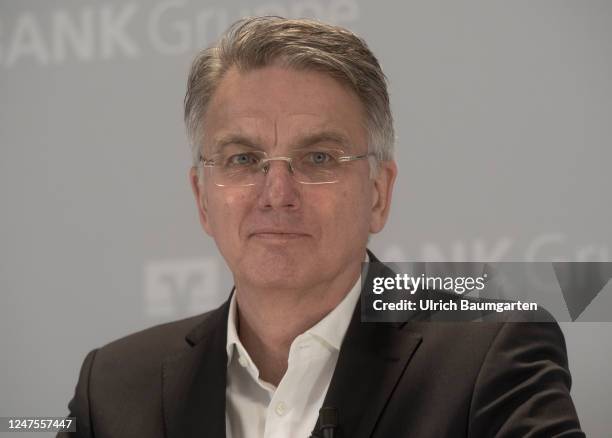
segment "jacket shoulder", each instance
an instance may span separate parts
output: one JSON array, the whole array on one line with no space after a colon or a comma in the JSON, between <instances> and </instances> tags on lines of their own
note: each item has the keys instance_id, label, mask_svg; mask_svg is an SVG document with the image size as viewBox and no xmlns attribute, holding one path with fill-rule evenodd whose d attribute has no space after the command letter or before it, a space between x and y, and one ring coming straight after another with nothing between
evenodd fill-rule
<instances>
[{"instance_id":1,"label":"jacket shoulder","mask_svg":"<svg viewBox=\"0 0 612 438\"><path fill-rule=\"evenodd\" d=\"M124 357L133 356L140 357L144 356L151 360L157 356L165 356L181 350L188 346L186 336L191 332L209 320L216 310L213 310L199 315L157 325L125 336L115 340L99 348L96 357L98 360L102 357Z\"/></svg>"},{"instance_id":2,"label":"jacket shoulder","mask_svg":"<svg viewBox=\"0 0 612 438\"><path fill-rule=\"evenodd\" d=\"M191 341L209 333L211 328L221 323L224 315L222 307L207 313L155 326L120 338L90 352L83 363L74 396L68 405L71 416L75 416L79 419L80 437L90 437L96 430L96 436L157 436L157 431L162 430L162 364L166 357L192 349ZM140 435L132 434L131 429L140 430Z\"/></svg>"}]
</instances>

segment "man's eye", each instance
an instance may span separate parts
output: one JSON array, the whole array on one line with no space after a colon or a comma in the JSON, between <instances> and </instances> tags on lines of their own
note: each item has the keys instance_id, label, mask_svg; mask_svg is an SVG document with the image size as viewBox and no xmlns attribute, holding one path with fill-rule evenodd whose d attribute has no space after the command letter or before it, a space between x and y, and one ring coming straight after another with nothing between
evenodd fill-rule
<instances>
[{"instance_id":1,"label":"man's eye","mask_svg":"<svg viewBox=\"0 0 612 438\"><path fill-rule=\"evenodd\" d=\"M311 152L306 155L306 159L309 164L315 164L319 165L324 164L331 164L335 158L327 152L318 151L316 152Z\"/></svg>"},{"instance_id":2,"label":"man's eye","mask_svg":"<svg viewBox=\"0 0 612 438\"><path fill-rule=\"evenodd\" d=\"M236 154L230 156L227 160L227 166L247 166L256 164L258 161L257 157L252 154L248 153L242 153Z\"/></svg>"}]
</instances>

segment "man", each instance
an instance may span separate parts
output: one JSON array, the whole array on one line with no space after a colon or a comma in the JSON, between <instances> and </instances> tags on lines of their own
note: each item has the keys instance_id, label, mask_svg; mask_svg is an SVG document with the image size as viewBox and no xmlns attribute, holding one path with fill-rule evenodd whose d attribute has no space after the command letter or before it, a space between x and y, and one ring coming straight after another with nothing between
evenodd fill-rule
<instances>
[{"instance_id":1,"label":"man","mask_svg":"<svg viewBox=\"0 0 612 438\"><path fill-rule=\"evenodd\" d=\"M362 261L378 261L366 248L370 233L378 233L386 223L397 169L392 157L393 127L384 74L364 42L346 30L312 21L265 17L238 21L215 46L202 52L192 65L185 102L185 117L195 159L190 179L203 229L214 239L233 275L235 286L226 303L210 313L142 331L91 352L85 359L70 410L76 418L79 437L294 437L329 436L350 438L387 437L583 436L569 393L570 380L563 337L556 324L510 323L426 323L414 321L403 324L360 323L360 277ZM378 263L366 275L389 271Z\"/></svg>"}]
</instances>

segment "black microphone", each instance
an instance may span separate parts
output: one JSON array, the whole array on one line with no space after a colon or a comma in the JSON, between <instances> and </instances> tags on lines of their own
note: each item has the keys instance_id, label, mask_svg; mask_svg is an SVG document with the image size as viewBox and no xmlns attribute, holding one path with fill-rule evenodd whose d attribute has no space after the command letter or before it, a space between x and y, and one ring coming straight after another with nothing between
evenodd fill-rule
<instances>
[{"instance_id":1,"label":"black microphone","mask_svg":"<svg viewBox=\"0 0 612 438\"><path fill-rule=\"evenodd\" d=\"M333 407L322 407L319 412L319 430L322 438L334 438L334 432L338 425L338 410Z\"/></svg>"}]
</instances>

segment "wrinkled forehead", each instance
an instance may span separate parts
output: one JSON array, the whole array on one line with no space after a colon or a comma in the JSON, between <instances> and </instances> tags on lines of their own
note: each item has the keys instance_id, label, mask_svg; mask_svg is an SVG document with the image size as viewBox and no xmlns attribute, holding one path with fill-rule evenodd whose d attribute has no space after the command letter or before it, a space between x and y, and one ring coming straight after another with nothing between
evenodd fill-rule
<instances>
[{"instance_id":1,"label":"wrinkled forehead","mask_svg":"<svg viewBox=\"0 0 612 438\"><path fill-rule=\"evenodd\" d=\"M229 141L239 139L244 142L270 152L280 148L297 147L309 142L320 141L333 141L344 147L367 147L367 131L363 106L356 94L344 85L327 75L319 72L291 70L278 67L270 67L248 72L228 72L216 91L206 112L204 123L204 150L212 150Z\"/></svg>"},{"instance_id":2,"label":"wrinkled forehead","mask_svg":"<svg viewBox=\"0 0 612 438\"><path fill-rule=\"evenodd\" d=\"M218 153L228 146L242 146L272 153L283 152L317 146L324 146L340 150L347 153L358 152L364 148L348 131L334 124L309 124L301 116L293 120L285 120L286 126L279 122L273 126L268 126L260 121L251 119L242 124L237 123L231 128L223 129L211 134L205 142L205 150L210 154Z\"/></svg>"}]
</instances>

